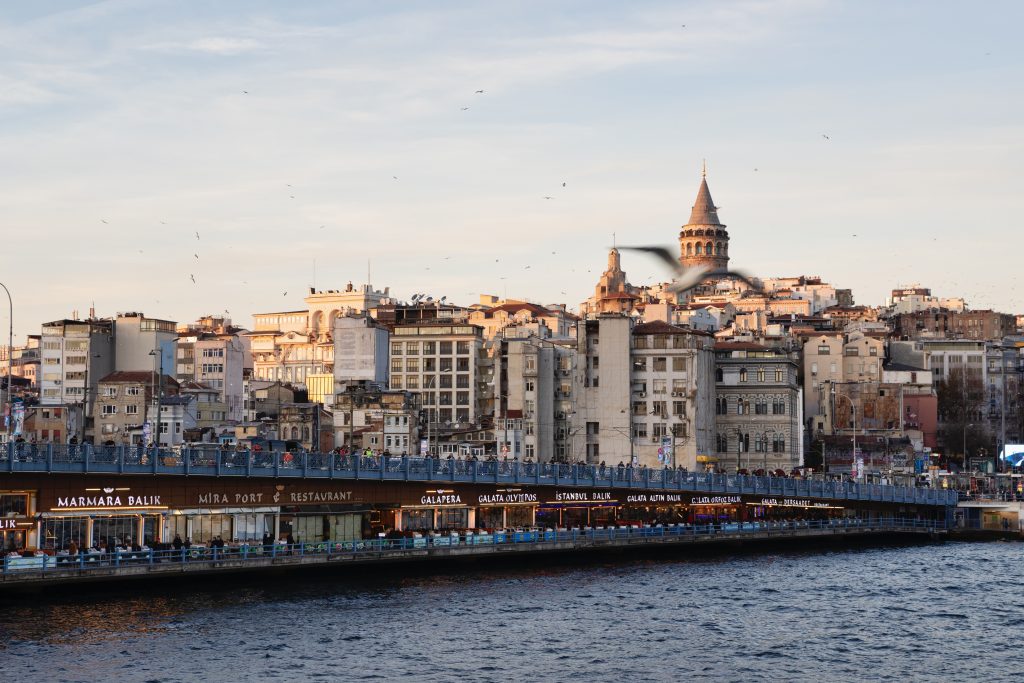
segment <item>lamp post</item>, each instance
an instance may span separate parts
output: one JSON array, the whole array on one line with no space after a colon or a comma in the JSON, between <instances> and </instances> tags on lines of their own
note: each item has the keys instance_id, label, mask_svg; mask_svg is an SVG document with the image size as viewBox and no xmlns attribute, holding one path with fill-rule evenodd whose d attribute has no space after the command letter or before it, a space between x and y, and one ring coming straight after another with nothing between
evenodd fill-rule
<instances>
[{"instance_id":1,"label":"lamp post","mask_svg":"<svg viewBox=\"0 0 1024 683\"><path fill-rule=\"evenodd\" d=\"M743 433L738 426L734 428L736 432L737 436L737 475L741 468L741 454L743 443Z\"/></svg>"},{"instance_id":2,"label":"lamp post","mask_svg":"<svg viewBox=\"0 0 1024 683\"><path fill-rule=\"evenodd\" d=\"M156 349L149 352L149 355L155 356L158 361L158 370L156 392L155 390L156 410L155 441L158 450L161 443L161 421L162 403L161 399L162 393L163 359L162 354Z\"/></svg>"},{"instance_id":3,"label":"lamp post","mask_svg":"<svg viewBox=\"0 0 1024 683\"><path fill-rule=\"evenodd\" d=\"M774 445L774 438L777 432L773 429L767 429L762 433L762 437L763 469L767 476L768 470L767 463L768 441L768 435L771 433Z\"/></svg>"},{"instance_id":4,"label":"lamp post","mask_svg":"<svg viewBox=\"0 0 1024 683\"><path fill-rule=\"evenodd\" d=\"M7 295L9 302L9 331L7 361L6 388L7 388L6 401L0 400L0 414L3 414L6 404L14 405L11 400L12 394L12 382L13 332L13 302L9 289L2 283L0 283ZM5 431L5 443L10 443L11 430L13 417L13 410L8 410Z\"/></svg>"}]
</instances>

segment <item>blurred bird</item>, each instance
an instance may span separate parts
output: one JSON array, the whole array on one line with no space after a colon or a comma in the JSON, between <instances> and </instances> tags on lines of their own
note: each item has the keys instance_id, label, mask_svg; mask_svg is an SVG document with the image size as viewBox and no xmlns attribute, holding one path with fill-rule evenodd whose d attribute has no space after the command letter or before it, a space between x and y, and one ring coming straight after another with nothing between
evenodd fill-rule
<instances>
[{"instance_id":1,"label":"blurred bird","mask_svg":"<svg viewBox=\"0 0 1024 683\"><path fill-rule=\"evenodd\" d=\"M190 274L190 278L194 285L196 283L195 276L194 278L194 274Z\"/></svg>"},{"instance_id":2,"label":"blurred bird","mask_svg":"<svg viewBox=\"0 0 1024 683\"><path fill-rule=\"evenodd\" d=\"M741 272L721 269L713 269L702 266L687 268L683 267L671 251L667 247L653 246L639 246L635 247L616 247L620 250L638 251L648 253L658 258L671 268L675 276L673 281L665 290L672 293L679 293L687 291L697 286L708 279L729 277L743 281L750 288L758 291L762 290L748 276Z\"/></svg>"},{"instance_id":3,"label":"blurred bird","mask_svg":"<svg viewBox=\"0 0 1024 683\"><path fill-rule=\"evenodd\" d=\"M477 90L476 89L475 94L484 94L485 91L481 89L482 90Z\"/></svg>"},{"instance_id":4,"label":"blurred bird","mask_svg":"<svg viewBox=\"0 0 1024 683\"><path fill-rule=\"evenodd\" d=\"M200 238L200 236L198 232L195 232L196 239L199 240Z\"/></svg>"}]
</instances>

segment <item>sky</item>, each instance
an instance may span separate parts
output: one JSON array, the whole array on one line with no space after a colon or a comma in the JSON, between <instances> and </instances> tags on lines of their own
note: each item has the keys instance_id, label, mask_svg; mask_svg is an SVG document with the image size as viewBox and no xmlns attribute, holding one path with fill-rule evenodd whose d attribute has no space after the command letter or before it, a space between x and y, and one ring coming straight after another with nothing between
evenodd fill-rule
<instances>
[{"instance_id":1,"label":"sky","mask_svg":"<svg viewBox=\"0 0 1024 683\"><path fill-rule=\"evenodd\" d=\"M730 234L731 265L761 277L814 275L853 291L857 304L879 305L895 286L920 282L938 296L964 296L970 307L1024 313L1024 285L1020 285L1024 205L1024 44L1019 39L1024 2L899 2L796 0L576 2L323 2L110 0L103 2L4 3L0 10L0 280L13 292L16 345L44 323L94 308L101 318L128 310L182 322L226 311L236 324L251 326L253 312L301 310L307 288L336 289L368 280L403 300L420 292L468 306L483 293L575 306L592 294L612 244L675 244L695 198L705 158L712 195ZM621 263L633 285L664 281L668 274L646 255L626 252Z\"/></svg>"}]
</instances>

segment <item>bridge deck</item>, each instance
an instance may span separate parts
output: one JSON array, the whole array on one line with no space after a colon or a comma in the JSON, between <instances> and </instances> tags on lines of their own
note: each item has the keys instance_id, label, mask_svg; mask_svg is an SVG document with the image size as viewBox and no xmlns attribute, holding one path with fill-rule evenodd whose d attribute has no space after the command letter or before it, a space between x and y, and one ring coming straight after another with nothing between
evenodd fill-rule
<instances>
[{"instance_id":1,"label":"bridge deck","mask_svg":"<svg viewBox=\"0 0 1024 683\"><path fill-rule=\"evenodd\" d=\"M67 446L30 447L26 444L11 444L0 459L0 472L135 474L186 476L400 481L415 482L442 482L604 488L733 494L775 495L799 498L883 502L955 507L958 492L949 490L841 481L688 472L675 468L607 467L595 465L496 461L443 460L408 456L376 457L314 453L290 453L235 451L158 451L121 447L100 448Z\"/></svg>"}]
</instances>

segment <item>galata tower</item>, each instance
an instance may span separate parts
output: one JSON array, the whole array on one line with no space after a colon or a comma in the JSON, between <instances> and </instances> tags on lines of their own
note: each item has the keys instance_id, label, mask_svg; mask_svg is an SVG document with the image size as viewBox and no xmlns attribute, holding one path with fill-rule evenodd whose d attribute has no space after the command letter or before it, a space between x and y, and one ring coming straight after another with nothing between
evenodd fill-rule
<instances>
[{"instance_id":1,"label":"galata tower","mask_svg":"<svg viewBox=\"0 0 1024 683\"><path fill-rule=\"evenodd\" d=\"M692 208L689 222L683 226L679 236L680 246L680 263L685 267L700 266L715 270L724 270L728 268L728 233L725 225L721 224L706 181L706 164L702 170L702 178L695 203Z\"/></svg>"}]
</instances>

